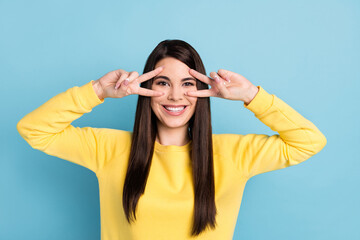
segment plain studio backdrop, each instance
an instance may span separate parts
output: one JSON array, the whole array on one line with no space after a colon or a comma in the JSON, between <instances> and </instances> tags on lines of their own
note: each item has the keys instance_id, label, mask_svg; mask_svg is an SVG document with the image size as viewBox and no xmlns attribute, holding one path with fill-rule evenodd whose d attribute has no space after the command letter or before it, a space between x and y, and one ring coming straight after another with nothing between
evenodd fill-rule
<instances>
[{"instance_id":1,"label":"plain studio backdrop","mask_svg":"<svg viewBox=\"0 0 360 240\"><path fill-rule=\"evenodd\" d=\"M31 148L17 132L16 125L21 118L54 96L74 86L80 86L99 78L109 71L120 69L142 73L146 59L155 46L164 39L179 39L187 41L198 51L203 60L208 74L221 68L236 72L280 98L317 126L327 138L327 144L321 152L299 165L258 175L250 179L246 186L233 239L285 239L299 240L308 239L359 239L360 165L359 97L358 91L360 86L359 70L360 2L356 0L318 1L314 0L296 1L275 0L263 1L114 1L96 1L0 0L0 7L1 145L0 174L0 240L82 239L91 240L100 239L100 214L97 176L88 169ZM276 133L257 119L252 112L243 107L243 102L211 98L213 132L243 134L254 133L271 135ZM105 99L104 103L75 121L72 125L132 130L137 96L129 96L122 99Z\"/></svg>"}]
</instances>

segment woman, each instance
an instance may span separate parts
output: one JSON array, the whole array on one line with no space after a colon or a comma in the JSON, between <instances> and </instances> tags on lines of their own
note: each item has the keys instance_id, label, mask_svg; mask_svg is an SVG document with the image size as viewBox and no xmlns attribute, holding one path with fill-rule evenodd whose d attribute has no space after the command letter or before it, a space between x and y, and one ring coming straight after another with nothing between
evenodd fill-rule
<instances>
[{"instance_id":1,"label":"woman","mask_svg":"<svg viewBox=\"0 0 360 240\"><path fill-rule=\"evenodd\" d=\"M326 144L327 140L317 127L276 96L268 93L260 86L255 86L248 80L239 74L222 69L207 76L201 58L193 47L181 40L166 40L159 43L148 58L142 75L120 69L108 73L96 81L91 81L80 87L74 87L57 95L19 121L17 128L22 137L34 148L86 167L96 173L99 182L101 219L101 235L103 240L123 239L232 239L241 202L243 190L248 179L258 174L299 164L320 151ZM212 134L209 97L220 97L226 99L244 101L243 106L252 111L257 118L279 134L270 136L262 134ZM73 127L71 122L88 112L108 98L121 98L131 94L139 94L133 132L105 128Z\"/></svg>"}]
</instances>

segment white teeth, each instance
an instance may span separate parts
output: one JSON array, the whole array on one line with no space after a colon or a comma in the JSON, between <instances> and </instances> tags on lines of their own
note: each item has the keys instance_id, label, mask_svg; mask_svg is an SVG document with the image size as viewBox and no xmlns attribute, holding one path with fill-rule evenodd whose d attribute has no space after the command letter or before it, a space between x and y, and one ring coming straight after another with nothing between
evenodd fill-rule
<instances>
[{"instance_id":1,"label":"white teeth","mask_svg":"<svg viewBox=\"0 0 360 240\"><path fill-rule=\"evenodd\" d=\"M185 107L179 107L175 108L173 107L169 107L163 106L169 111L174 112L178 112L182 111Z\"/></svg>"}]
</instances>

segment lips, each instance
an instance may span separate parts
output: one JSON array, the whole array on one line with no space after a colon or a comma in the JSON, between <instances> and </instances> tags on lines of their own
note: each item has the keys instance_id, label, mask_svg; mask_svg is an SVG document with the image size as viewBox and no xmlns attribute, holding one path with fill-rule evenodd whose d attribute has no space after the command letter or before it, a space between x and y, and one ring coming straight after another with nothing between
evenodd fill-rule
<instances>
[{"instance_id":1,"label":"lips","mask_svg":"<svg viewBox=\"0 0 360 240\"><path fill-rule=\"evenodd\" d=\"M184 105L163 105L164 108L169 111L176 112L182 111L186 106Z\"/></svg>"},{"instance_id":2,"label":"lips","mask_svg":"<svg viewBox=\"0 0 360 240\"><path fill-rule=\"evenodd\" d=\"M188 105L162 105L162 106L166 113L170 114L171 115L176 116L180 115L186 110L187 106Z\"/></svg>"}]
</instances>

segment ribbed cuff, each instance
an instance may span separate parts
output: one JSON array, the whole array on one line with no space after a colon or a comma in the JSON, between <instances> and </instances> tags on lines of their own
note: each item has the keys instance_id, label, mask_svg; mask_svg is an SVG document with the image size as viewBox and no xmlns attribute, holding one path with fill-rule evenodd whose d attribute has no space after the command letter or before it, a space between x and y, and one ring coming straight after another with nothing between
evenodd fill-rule
<instances>
[{"instance_id":1,"label":"ribbed cuff","mask_svg":"<svg viewBox=\"0 0 360 240\"><path fill-rule=\"evenodd\" d=\"M261 86L257 86L257 87L259 90L258 92L251 102L247 105L244 102L244 107L250 110L257 116L263 114L266 110L270 108L273 103L274 99L274 95L270 94L264 90Z\"/></svg>"},{"instance_id":2,"label":"ribbed cuff","mask_svg":"<svg viewBox=\"0 0 360 240\"><path fill-rule=\"evenodd\" d=\"M91 109L100 104L104 102L104 99L100 100L97 95L93 87L92 82L94 82L94 80L91 80L91 81L83 85L78 88L79 94L82 96L84 96L84 98L82 98L82 102L83 106L87 109Z\"/></svg>"}]
</instances>

